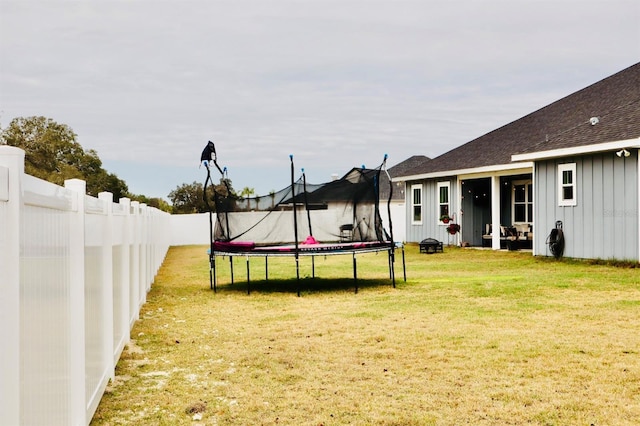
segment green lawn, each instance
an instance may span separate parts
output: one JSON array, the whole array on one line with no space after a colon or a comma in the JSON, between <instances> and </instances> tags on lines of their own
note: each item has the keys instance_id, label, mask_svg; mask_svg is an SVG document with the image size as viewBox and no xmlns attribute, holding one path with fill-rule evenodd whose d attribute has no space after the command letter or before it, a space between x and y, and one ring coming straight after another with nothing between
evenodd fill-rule
<instances>
[{"instance_id":1,"label":"green lawn","mask_svg":"<svg viewBox=\"0 0 640 426\"><path fill-rule=\"evenodd\" d=\"M244 257L235 258L235 285L229 284L229 259L218 262L219 292L210 291L206 246L171 248L131 334L132 340L117 366L115 381L111 383L93 419L93 425L143 424L162 425L461 425L527 424L542 425L637 425L640 412L640 270L629 266L536 258L524 252L502 252L444 247L446 252L432 255L420 254L416 245L406 247L407 282L403 282L400 254L396 266L397 288L389 283L386 253L358 256L359 293L353 291L351 256L318 257L315 262L315 279L311 278L310 258L301 258L302 294L296 297L295 264L292 258L269 259L269 281L264 283L264 259L251 259L251 295L246 294L246 265Z\"/></svg>"}]
</instances>

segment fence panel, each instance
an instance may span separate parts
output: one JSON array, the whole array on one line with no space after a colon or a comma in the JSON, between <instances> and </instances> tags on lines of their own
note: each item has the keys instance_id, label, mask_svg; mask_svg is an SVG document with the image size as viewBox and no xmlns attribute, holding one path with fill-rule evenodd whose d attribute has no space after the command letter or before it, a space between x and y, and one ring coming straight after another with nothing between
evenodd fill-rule
<instances>
[{"instance_id":1,"label":"fence panel","mask_svg":"<svg viewBox=\"0 0 640 426\"><path fill-rule=\"evenodd\" d=\"M65 425L89 424L109 381L114 375L114 367L129 339L129 334L168 248L169 240L162 235L169 225L169 214L123 199L116 205L110 193L102 193L98 199L85 195L85 182L73 179L61 187L24 174L24 152L14 147L0 146L0 311L3 339L16 344L3 345L0 367L0 411L3 424L28 425L32 424Z\"/></svg>"},{"instance_id":2,"label":"fence panel","mask_svg":"<svg viewBox=\"0 0 640 426\"><path fill-rule=\"evenodd\" d=\"M114 354L113 352L114 366L120 357L123 350L130 337L128 317L129 309L129 258L128 227L127 216L129 213L129 208L128 200L122 199L119 204L114 204L112 209L113 249L112 257L113 263L112 267L113 287L113 319L114 337L113 344Z\"/></svg>"},{"instance_id":3,"label":"fence panel","mask_svg":"<svg viewBox=\"0 0 640 426\"><path fill-rule=\"evenodd\" d=\"M23 179L24 197L19 227L20 237L20 355L20 416L22 424L73 424L72 398L78 390L72 363L74 344L73 340L82 336L72 335L74 311L82 308L73 304L71 262L71 222L74 215L72 201L77 194L47 182L25 175Z\"/></svg>"},{"instance_id":4,"label":"fence panel","mask_svg":"<svg viewBox=\"0 0 640 426\"><path fill-rule=\"evenodd\" d=\"M84 226L85 238L84 245L85 267L85 326L86 392L87 410L92 416L97 407L101 396L109 380L113 375L113 353L112 346L113 342L112 269L112 252L110 226L107 201L85 196L85 221Z\"/></svg>"}]
</instances>

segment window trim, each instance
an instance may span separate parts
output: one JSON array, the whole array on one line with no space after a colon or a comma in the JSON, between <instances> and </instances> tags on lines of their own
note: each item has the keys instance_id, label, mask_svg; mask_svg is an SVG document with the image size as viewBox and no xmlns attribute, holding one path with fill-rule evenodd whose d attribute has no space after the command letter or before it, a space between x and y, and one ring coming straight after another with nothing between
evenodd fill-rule
<instances>
[{"instance_id":1,"label":"window trim","mask_svg":"<svg viewBox=\"0 0 640 426\"><path fill-rule=\"evenodd\" d=\"M558 164L557 169L558 200L558 206L577 206L577 194L576 171L576 163L565 163L563 164ZM568 185L563 183L564 172L571 172L571 176L572 180ZM572 187L572 198L564 198L564 188Z\"/></svg>"},{"instance_id":2,"label":"window trim","mask_svg":"<svg viewBox=\"0 0 640 426\"><path fill-rule=\"evenodd\" d=\"M411 187L410 197L411 207L411 225L422 225L423 221L423 210L422 206L423 196L423 184L412 184ZM416 221L415 207L420 207L420 218ZM419 190L419 199L420 197L419 203L415 203L415 190Z\"/></svg>"},{"instance_id":3,"label":"window trim","mask_svg":"<svg viewBox=\"0 0 640 426\"><path fill-rule=\"evenodd\" d=\"M446 205L447 207L448 215L450 218L452 217L451 212L451 181L441 181L437 183L436 198L437 199L436 208L436 217L438 225L448 225L440 220L441 214L441 206ZM440 194L441 188L447 188L447 203L440 203Z\"/></svg>"}]
</instances>

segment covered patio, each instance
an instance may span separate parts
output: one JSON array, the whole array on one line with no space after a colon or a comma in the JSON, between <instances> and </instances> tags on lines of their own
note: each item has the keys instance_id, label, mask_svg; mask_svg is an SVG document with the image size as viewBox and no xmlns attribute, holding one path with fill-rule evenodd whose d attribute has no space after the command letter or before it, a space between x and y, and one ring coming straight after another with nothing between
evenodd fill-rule
<instances>
[{"instance_id":1,"label":"covered patio","mask_svg":"<svg viewBox=\"0 0 640 426\"><path fill-rule=\"evenodd\" d=\"M534 232L533 185L531 169L507 170L503 173L460 175L458 181L460 198L461 240L472 246L490 247L495 250L507 248L515 249L532 247Z\"/></svg>"}]
</instances>

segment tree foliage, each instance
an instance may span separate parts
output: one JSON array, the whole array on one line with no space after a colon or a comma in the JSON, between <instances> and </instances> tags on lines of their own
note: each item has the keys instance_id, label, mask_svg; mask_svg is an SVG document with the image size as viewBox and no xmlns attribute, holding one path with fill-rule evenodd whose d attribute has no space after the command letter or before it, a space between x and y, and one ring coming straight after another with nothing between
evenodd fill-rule
<instances>
[{"instance_id":1,"label":"tree foliage","mask_svg":"<svg viewBox=\"0 0 640 426\"><path fill-rule=\"evenodd\" d=\"M179 186L169 194L169 198L173 206L172 213L177 214L203 213L215 210L213 198L214 196L214 186L216 192L222 195L226 195L229 193L234 194L230 179L221 180L219 184L212 186L207 186L207 201L206 203L203 196L204 192L204 188L203 184L196 182L189 184L185 183Z\"/></svg>"},{"instance_id":2,"label":"tree foliage","mask_svg":"<svg viewBox=\"0 0 640 426\"><path fill-rule=\"evenodd\" d=\"M65 180L75 178L86 180L88 195L97 196L99 192L105 191L113 193L115 200L129 195L126 183L115 175L108 172L102 168L102 162L95 150L85 150L76 140L77 136L70 127L64 124L60 124L49 118L38 116L24 118L20 117L13 119L7 127L2 130L2 139L6 144L20 148L25 151L25 172L31 175L62 186Z\"/></svg>"},{"instance_id":3,"label":"tree foliage","mask_svg":"<svg viewBox=\"0 0 640 426\"><path fill-rule=\"evenodd\" d=\"M103 191L112 193L115 202L125 197L164 211L178 213L194 213L207 212L208 208L203 200L203 185L195 183L181 185L169 194L173 206L160 198L150 198L144 195L131 194L126 183L117 176L103 169L102 162L94 149L85 150L77 141L77 136L69 126L60 124L49 118L39 116L14 118L7 127L0 130L0 142L23 149L25 153L25 173L62 186L65 180L75 178L86 181L88 194L94 196ZM226 192L226 187L221 180L219 191ZM210 204L213 205L213 190L209 195Z\"/></svg>"},{"instance_id":4,"label":"tree foliage","mask_svg":"<svg viewBox=\"0 0 640 426\"><path fill-rule=\"evenodd\" d=\"M251 187L244 187L241 191L239 195L244 198L248 198L253 196L254 194L255 196L255 189Z\"/></svg>"},{"instance_id":5,"label":"tree foliage","mask_svg":"<svg viewBox=\"0 0 640 426\"><path fill-rule=\"evenodd\" d=\"M154 197L148 197L143 195L129 194L128 198L129 198L133 201L137 201L139 202L166 212L172 212L172 206L164 200L160 198Z\"/></svg>"},{"instance_id":6,"label":"tree foliage","mask_svg":"<svg viewBox=\"0 0 640 426\"><path fill-rule=\"evenodd\" d=\"M194 181L194 182L190 184L184 183L169 193L169 198L173 206L173 213L180 214L200 213L208 211L207 207L203 199L204 190L202 184Z\"/></svg>"}]
</instances>

